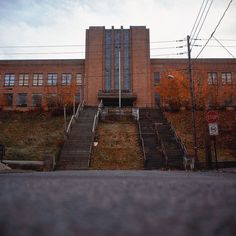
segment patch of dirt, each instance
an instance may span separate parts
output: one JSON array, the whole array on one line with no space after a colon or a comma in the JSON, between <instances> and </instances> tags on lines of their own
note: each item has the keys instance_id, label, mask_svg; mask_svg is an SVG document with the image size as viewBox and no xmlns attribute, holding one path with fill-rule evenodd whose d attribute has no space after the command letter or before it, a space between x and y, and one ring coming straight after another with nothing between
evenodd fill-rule
<instances>
[{"instance_id":1,"label":"patch of dirt","mask_svg":"<svg viewBox=\"0 0 236 236\"><path fill-rule=\"evenodd\" d=\"M132 169L136 170L139 169L143 169L143 159L140 145L139 144L138 131L136 125L132 123L112 122L106 123L99 123L98 127L96 140L99 144L93 148L93 151L91 163L91 169L120 169Z\"/></svg>"}]
</instances>

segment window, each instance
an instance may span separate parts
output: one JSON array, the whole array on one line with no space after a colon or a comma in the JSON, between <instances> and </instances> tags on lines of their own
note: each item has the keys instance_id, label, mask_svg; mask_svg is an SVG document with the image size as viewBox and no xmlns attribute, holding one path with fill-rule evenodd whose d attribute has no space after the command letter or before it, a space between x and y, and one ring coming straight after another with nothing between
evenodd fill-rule
<instances>
[{"instance_id":1,"label":"window","mask_svg":"<svg viewBox=\"0 0 236 236\"><path fill-rule=\"evenodd\" d=\"M51 73L49 74L48 75L48 85L54 86L57 85L57 74L55 73Z\"/></svg>"},{"instance_id":2,"label":"window","mask_svg":"<svg viewBox=\"0 0 236 236\"><path fill-rule=\"evenodd\" d=\"M160 78L161 80L160 76L160 72L154 72L154 84L160 84Z\"/></svg>"},{"instance_id":3,"label":"window","mask_svg":"<svg viewBox=\"0 0 236 236\"><path fill-rule=\"evenodd\" d=\"M17 102L17 106L23 107L27 107L27 93L19 93L18 96Z\"/></svg>"},{"instance_id":4,"label":"window","mask_svg":"<svg viewBox=\"0 0 236 236\"><path fill-rule=\"evenodd\" d=\"M75 95L75 100L76 104L79 104L81 99L80 97L80 93L79 93Z\"/></svg>"},{"instance_id":5,"label":"window","mask_svg":"<svg viewBox=\"0 0 236 236\"><path fill-rule=\"evenodd\" d=\"M63 75L62 73L62 85L70 85L71 83L72 75L68 73L64 73Z\"/></svg>"},{"instance_id":6,"label":"window","mask_svg":"<svg viewBox=\"0 0 236 236\"><path fill-rule=\"evenodd\" d=\"M208 74L208 84L211 85L217 85L217 73L215 72L211 72L209 73Z\"/></svg>"},{"instance_id":7,"label":"window","mask_svg":"<svg viewBox=\"0 0 236 236\"><path fill-rule=\"evenodd\" d=\"M82 74L77 74L76 81L76 85L82 85Z\"/></svg>"},{"instance_id":8,"label":"window","mask_svg":"<svg viewBox=\"0 0 236 236\"><path fill-rule=\"evenodd\" d=\"M155 93L155 104L156 106L160 106L160 94L159 93Z\"/></svg>"},{"instance_id":9,"label":"window","mask_svg":"<svg viewBox=\"0 0 236 236\"><path fill-rule=\"evenodd\" d=\"M14 86L15 82L15 74L7 74L5 75L4 86Z\"/></svg>"},{"instance_id":10,"label":"window","mask_svg":"<svg viewBox=\"0 0 236 236\"><path fill-rule=\"evenodd\" d=\"M32 106L35 107L41 107L42 105L42 94L32 94Z\"/></svg>"},{"instance_id":11,"label":"window","mask_svg":"<svg viewBox=\"0 0 236 236\"><path fill-rule=\"evenodd\" d=\"M232 84L232 74L228 72L224 73L221 74L222 82L223 85L230 84Z\"/></svg>"},{"instance_id":12,"label":"window","mask_svg":"<svg viewBox=\"0 0 236 236\"><path fill-rule=\"evenodd\" d=\"M46 97L47 106L50 107L56 107L57 103L57 94L51 93L52 94L47 94Z\"/></svg>"},{"instance_id":13,"label":"window","mask_svg":"<svg viewBox=\"0 0 236 236\"><path fill-rule=\"evenodd\" d=\"M33 77L33 86L42 86L43 84L43 74L34 74Z\"/></svg>"},{"instance_id":14,"label":"window","mask_svg":"<svg viewBox=\"0 0 236 236\"><path fill-rule=\"evenodd\" d=\"M28 86L29 84L29 75L27 74L20 74L19 77L19 86Z\"/></svg>"},{"instance_id":15,"label":"window","mask_svg":"<svg viewBox=\"0 0 236 236\"><path fill-rule=\"evenodd\" d=\"M6 106L12 106L13 104L13 94L11 93L6 93L8 94L4 94L4 101Z\"/></svg>"}]
</instances>

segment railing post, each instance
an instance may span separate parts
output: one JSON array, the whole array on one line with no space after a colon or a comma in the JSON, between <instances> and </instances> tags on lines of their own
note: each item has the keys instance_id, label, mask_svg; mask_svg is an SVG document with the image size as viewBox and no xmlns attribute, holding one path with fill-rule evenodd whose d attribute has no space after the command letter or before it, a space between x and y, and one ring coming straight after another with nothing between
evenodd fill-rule
<instances>
[{"instance_id":1,"label":"railing post","mask_svg":"<svg viewBox=\"0 0 236 236\"><path fill-rule=\"evenodd\" d=\"M67 128L66 115L66 105L64 105L64 132L66 133Z\"/></svg>"},{"instance_id":2,"label":"railing post","mask_svg":"<svg viewBox=\"0 0 236 236\"><path fill-rule=\"evenodd\" d=\"M74 95L73 106L73 115L75 115L75 97Z\"/></svg>"}]
</instances>

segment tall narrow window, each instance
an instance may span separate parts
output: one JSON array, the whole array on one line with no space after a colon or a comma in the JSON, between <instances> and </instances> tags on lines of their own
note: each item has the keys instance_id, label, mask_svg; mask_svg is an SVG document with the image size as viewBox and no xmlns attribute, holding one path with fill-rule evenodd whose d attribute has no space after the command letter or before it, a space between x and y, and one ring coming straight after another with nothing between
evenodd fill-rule
<instances>
[{"instance_id":1,"label":"tall narrow window","mask_svg":"<svg viewBox=\"0 0 236 236\"><path fill-rule=\"evenodd\" d=\"M28 86L29 84L29 75L27 74L20 74L19 77L19 86Z\"/></svg>"},{"instance_id":2,"label":"tall narrow window","mask_svg":"<svg viewBox=\"0 0 236 236\"><path fill-rule=\"evenodd\" d=\"M41 107L42 105L42 94L32 94L32 106L35 107Z\"/></svg>"},{"instance_id":3,"label":"tall narrow window","mask_svg":"<svg viewBox=\"0 0 236 236\"><path fill-rule=\"evenodd\" d=\"M160 84L160 78L161 80L160 73L161 72L154 72L154 84L157 85L155 84Z\"/></svg>"},{"instance_id":4,"label":"tall narrow window","mask_svg":"<svg viewBox=\"0 0 236 236\"><path fill-rule=\"evenodd\" d=\"M79 104L81 100L80 93L79 93L75 95L75 100L76 104Z\"/></svg>"},{"instance_id":5,"label":"tall narrow window","mask_svg":"<svg viewBox=\"0 0 236 236\"><path fill-rule=\"evenodd\" d=\"M160 106L160 94L159 93L155 93L155 104L156 106Z\"/></svg>"},{"instance_id":6,"label":"tall narrow window","mask_svg":"<svg viewBox=\"0 0 236 236\"><path fill-rule=\"evenodd\" d=\"M62 76L62 85L70 85L71 83L72 75L69 73L63 73Z\"/></svg>"},{"instance_id":7,"label":"tall narrow window","mask_svg":"<svg viewBox=\"0 0 236 236\"><path fill-rule=\"evenodd\" d=\"M14 86L15 84L15 74L5 74L4 82L4 86Z\"/></svg>"},{"instance_id":8,"label":"tall narrow window","mask_svg":"<svg viewBox=\"0 0 236 236\"><path fill-rule=\"evenodd\" d=\"M76 85L82 85L82 74L77 74L76 79Z\"/></svg>"},{"instance_id":9,"label":"tall narrow window","mask_svg":"<svg viewBox=\"0 0 236 236\"><path fill-rule=\"evenodd\" d=\"M232 74L230 72L226 72L221 74L222 82L223 85L230 84L232 84Z\"/></svg>"},{"instance_id":10,"label":"tall narrow window","mask_svg":"<svg viewBox=\"0 0 236 236\"><path fill-rule=\"evenodd\" d=\"M48 76L48 85L53 86L57 85L57 74L55 73L49 73Z\"/></svg>"},{"instance_id":11,"label":"tall narrow window","mask_svg":"<svg viewBox=\"0 0 236 236\"><path fill-rule=\"evenodd\" d=\"M215 72L209 72L208 75L208 84L211 85L217 85L217 73Z\"/></svg>"},{"instance_id":12,"label":"tall narrow window","mask_svg":"<svg viewBox=\"0 0 236 236\"><path fill-rule=\"evenodd\" d=\"M6 93L8 94L4 94L4 102L6 106L12 106L13 104L13 94L11 93Z\"/></svg>"},{"instance_id":13,"label":"tall narrow window","mask_svg":"<svg viewBox=\"0 0 236 236\"><path fill-rule=\"evenodd\" d=\"M34 74L33 77L33 86L42 86L43 84L43 74Z\"/></svg>"},{"instance_id":14,"label":"tall narrow window","mask_svg":"<svg viewBox=\"0 0 236 236\"><path fill-rule=\"evenodd\" d=\"M17 102L17 106L23 107L27 107L27 93L19 93L18 95Z\"/></svg>"},{"instance_id":15,"label":"tall narrow window","mask_svg":"<svg viewBox=\"0 0 236 236\"><path fill-rule=\"evenodd\" d=\"M104 83L106 92L111 90L111 85L112 77L111 79L112 73L112 30L105 30L105 80Z\"/></svg>"}]
</instances>

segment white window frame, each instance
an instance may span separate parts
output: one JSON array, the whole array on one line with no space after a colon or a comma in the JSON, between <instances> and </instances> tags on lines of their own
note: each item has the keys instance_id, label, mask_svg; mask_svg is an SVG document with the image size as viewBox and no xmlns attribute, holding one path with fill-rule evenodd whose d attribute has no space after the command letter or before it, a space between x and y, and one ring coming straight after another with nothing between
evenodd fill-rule
<instances>
[{"instance_id":1,"label":"white window frame","mask_svg":"<svg viewBox=\"0 0 236 236\"><path fill-rule=\"evenodd\" d=\"M76 76L76 85L82 85L82 74L78 73Z\"/></svg>"},{"instance_id":2,"label":"white window frame","mask_svg":"<svg viewBox=\"0 0 236 236\"><path fill-rule=\"evenodd\" d=\"M4 86L7 87L13 87L15 84L15 78L16 78L15 74L13 74L7 73L9 74L5 74L4 81Z\"/></svg>"},{"instance_id":3,"label":"white window frame","mask_svg":"<svg viewBox=\"0 0 236 236\"><path fill-rule=\"evenodd\" d=\"M215 72L208 72L208 85L217 85L218 84L217 73Z\"/></svg>"},{"instance_id":4,"label":"white window frame","mask_svg":"<svg viewBox=\"0 0 236 236\"><path fill-rule=\"evenodd\" d=\"M232 73L230 72L224 72L221 74L222 84L223 85L228 85L232 84Z\"/></svg>"},{"instance_id":5,"label":"white window frame","mask_svg":"<svg viewBox=\"0 0 236 236\"><path fill-rule=\"evenodd\" d=\"M70 73L63 73L62 76L62 83L61 81L62 85L71 85L72 79L72 74Z\"/></svg>"},{"instance_id":6,"label":"white window frame","mask_svg":"<svg viewBox=\"0 0 236 236\"><path fill-rule=\"evenodd\" d=\"M56 86L57 84L57 80L58 74L56 73L49 73L48 76L48 85L51 86Z\"/></svg>"},{"instance_id":7,"label":"white window frame","mask_svg":"<svg viewBox=\"0 0 236 236\"><path fill-rule=\"evenodd\" d=\"M26 74L22 73L20 74L19 75L19 81L18 82L19 86L28 86L29 84L29 74Z\"/></svg>"},{"instance_id":8,"label":"white window frame","mask_svg":"<svg viewBox=\"0 0 236 236\"><path fill-rule=\"evenodd\" d=\"M41 73L34 73L33 76L33 80L32 85L35 86L42 86L43 84L43 74Z\"/></svg>"}]
</instances>

